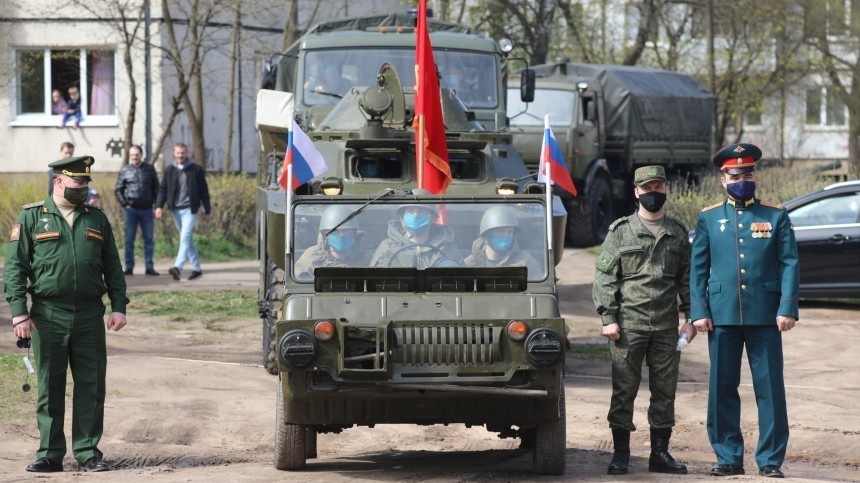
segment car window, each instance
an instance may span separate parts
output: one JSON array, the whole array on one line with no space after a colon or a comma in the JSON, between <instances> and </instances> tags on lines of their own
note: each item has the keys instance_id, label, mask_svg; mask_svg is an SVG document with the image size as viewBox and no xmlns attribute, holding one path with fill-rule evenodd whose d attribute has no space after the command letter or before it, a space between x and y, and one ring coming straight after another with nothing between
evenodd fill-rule
<instances>
[{"instance_id":1,"label":"car window","mask_svg":"<svg viewBox=\"0 0 860 483\"><path fill-rule=\"evenodd\" d=\"M860 223L860 193L845 193L823 198L796 208L789 213L792 223L796 227L849 224Z\"/></svg>"}]
</instances>

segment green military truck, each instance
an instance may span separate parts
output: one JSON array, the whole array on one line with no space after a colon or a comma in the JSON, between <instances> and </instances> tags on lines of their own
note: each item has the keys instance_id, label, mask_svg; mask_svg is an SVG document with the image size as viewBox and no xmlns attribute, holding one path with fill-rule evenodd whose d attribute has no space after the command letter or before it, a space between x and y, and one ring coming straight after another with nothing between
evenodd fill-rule
<instances>
[{"instance_id":1,"label":"green military truck","mask_svg":"<svg viewBox=\"0 0 860 483\"><path fill-rule=\"evenodd\" d=\"M714 99L691 76L656 69L626 66L562 63L533 66L537 77L533 103L521 102L519 89L508 89L508 100L514 144L532 172L537 170L544 130L544 116L550 114L550 123L580 196L571 197L561 192L568 214L566 239L575 246L589 246L601 243L614 219L633 211L633 173L638 166L661 164L672 179L696 183L710 156L710 133Z\"/></svg>"},{"instance_id":2,"label":"green military truck","mask_svg":"<svg viewBox=\"0 0 860 483\"><path fill-rule=\"evenodd\" d=\"M277 392L275 467L282 470L300 470L317 455L316 436L320 433L340 433L350 427L383 424L459 424L484 427L504 438L520 438L523 447L533 448L533 470L539 474L563 475L565 468L565 437L564 357L568 348L564 318L560 316L546 195L468 195L418 196L402 190L384 189L374 196L345 195L339 196L297 195L289 200L272 198L269 212L288 221L282 236L284 278L279 289L288 294L276 313L277 372L280 380ZM434 224L433 230L445 231L445 245L392 244L392 235L407 208L444 213L444 225ZM516 259L526 262L493 264L472 255L482 250L480 240L488 227L513 227ZM352 233L354 254L343 263L324 263L309 274L307 260L318 258L322 245L340 230ZM418 257L426 257L434 262L418 263Z\"/></svg>"}]
</instances>

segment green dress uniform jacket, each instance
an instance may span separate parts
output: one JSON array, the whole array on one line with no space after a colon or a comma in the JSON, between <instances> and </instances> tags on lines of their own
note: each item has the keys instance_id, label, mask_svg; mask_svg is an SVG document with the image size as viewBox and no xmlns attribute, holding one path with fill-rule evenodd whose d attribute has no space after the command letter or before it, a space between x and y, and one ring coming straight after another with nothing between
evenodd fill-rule
<instances>
[{"instance_id":1,"label":"green dress uniform jacket","mask_svg":"<svg viewBox=\"0 0 860 483\"><path fill-rule=\"evenodd\" d=\"M641 382L642 362L647 361L651 396L648 411L649 426L653 429L671 428L675 424L674 405L680 356L676 349L678 339L679 309L689 315L689 287L690 247L685 228L672 218L666 217L656 236L634 215L619 219L612 224L597 261L593 289L593 301L604 325L619 324L621 328L620 339L609 342L612 365L612 396L607 419L612 429L636 430L633 420L634 403Z\"/></svg>"},{"instance_id":2,"label":"green dress uniform jacket","mask_svg":"<svg viewBox=\"0 0 860 483\"><path fill-rule=\"evenodd\" d=\"M781 466L785 455L789 433L783 373L782 339L776 321L778 315L798 318L799 268L795 236L786 210L780 206L754 199L744 203L729 199L704 209L699 215L692 253L691 279L692 319L711 318L715 329L708 334L710 372L707 431L719 464L743 465L744 444L740 426L740 397L738 392L743 350L747 352L758 406L759 438L756 454L757 466Z\"/></svg>"},{"instance_id":3,"label":"green dress uniform jacket","mask_svg":"<svg viewBox=\"0 0 860 483\"><path fill-rule=\"evenodd\" d=\"M97 447L102 433L105 389L106 361L103 294L108 294L112 312L125 313L127 302L126 285L112 231L107 218L101 210L85 205L75 207L73 226L68 225L52 198L26 206L12 225L4 270L5 294L13 317L29 314L37 330L32 333L34 352L39 378L39 389L36 411L40 432L40 447L36 455L60 462L67 451L63 429L65 402L66 370L71 367L74 379L72 436L74 457L82 463L95 456L103 456ZM28 312L27 294L33 302Z\"/></svg>"}]
</instances>

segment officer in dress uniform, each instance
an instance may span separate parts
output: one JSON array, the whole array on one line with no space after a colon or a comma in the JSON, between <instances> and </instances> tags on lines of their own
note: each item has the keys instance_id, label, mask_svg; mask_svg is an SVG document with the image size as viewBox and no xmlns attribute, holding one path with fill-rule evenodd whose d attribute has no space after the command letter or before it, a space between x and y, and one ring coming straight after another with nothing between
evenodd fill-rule
<instances>
[{"instance_id":1,"label":"officer in dress uniform","mask_svg":"<svg viewBox=\"0 0 860 483\"><path fill-rule=\"evenodd\" d=\"M743 474L744 444L740 426L740 398L738 392L740 380L742 353L746 349L753 380L758 408L759 438L755 456L761 476L783 478L782 467L789 434L783 372L782 332L793 329L798 317L799 269L795 235L787 212L783 207L754 198L757 175L754 166L763 153L753 144L734 144L721 149L713 158L713 162L722 172L721 182L728 194L727 199L703 209L699 215L693 247L690 279L692 317L697 330L707 332L711 367L707 419L707 432L717 458L717 466L710 472L717 477Z\"/></svg>"},{"instance_id":2,"label":"officer in dress uniform","mask_svg":"<svg viewBox=\"0 0 860 483\"><path fill-rule=\"evenodd\" d=\"M71 368L73 380L72 452L84 471L104 471L109 469L98 446L102 434L105 396L106 362L105 329L119 330L126 325L126 285L111 227L107 218L101 210L86 204L91 167L95 160L89 155L59 160L49 165L54 169L54 192L45 200L24 206L11 228L4 271L5 295L11 309L13 332L19 338L32 338L39 382L36 414L40 435L40 442L35 461L25 469L32 472L63 472L63 458L67 451L63 427L67 368ZM103 294L110 298L111 312L105 324ZM31 303L28 310L27 294Z\"/></svg>"}]
</instances>

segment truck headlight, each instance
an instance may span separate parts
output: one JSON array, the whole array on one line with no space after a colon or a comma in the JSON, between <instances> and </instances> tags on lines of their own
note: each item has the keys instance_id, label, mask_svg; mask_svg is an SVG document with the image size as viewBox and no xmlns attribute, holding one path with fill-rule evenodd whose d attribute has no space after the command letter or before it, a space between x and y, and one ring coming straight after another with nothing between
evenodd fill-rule
<instances>
[{"instance_id":1,"label":"truck headlight","mask_svg":"<svg viewBox=\"0 0 860 483\"><path fill-rule=\"evenodd\" d=\"M538 367L547 367L557 363L561 358L564 352L564 341L561 336L554 331L547 328L540 328L531 332L525 340L524 345L526 356L531 363Z\"/></svg>"},{"instance_id":2,"label":"truck headlight","mask_svg":"<svg viewBox=\"0 0 860 483\"><path fill-rule=\"evenodd\" d=\"M306 330L298 329L287 332L281 339L279 345L279 353L282 363L287 367L291 369L298 369L305 368L311 365L319 352L313 335Z\"/></svg>"}]
</instances>

